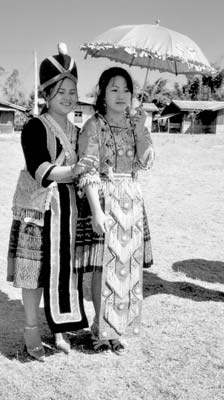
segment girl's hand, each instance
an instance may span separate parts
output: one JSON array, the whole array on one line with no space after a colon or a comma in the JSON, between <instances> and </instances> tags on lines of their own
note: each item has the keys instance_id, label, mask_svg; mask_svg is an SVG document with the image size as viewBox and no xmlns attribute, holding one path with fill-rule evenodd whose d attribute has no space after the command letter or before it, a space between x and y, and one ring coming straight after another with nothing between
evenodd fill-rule
<instances>
[{"instance_id":1,"label":"girl's hand","mask_svg":"<svg viewBox=\"0 0 224 400\"><path fill-rule=\"evenodd\" d=\"M144 126L146 118L146 114L142 107L141 106L136 109L137 113L133 116L133 119L135 130L137 137L142 135L144 130Z\"/></svg>"},{"instance_id":2,"label":"girl's hand","mask_svg":"<svg viewBox=\"0 0 224 400\"><path fill-rule=\"evenodd\" d=\"M102 210L100 210L95 213L93 213L92 218L92 227L94 232L101 236L107 232L108 230L107 220L106 216Z\"/></svg>"}]
</instances>

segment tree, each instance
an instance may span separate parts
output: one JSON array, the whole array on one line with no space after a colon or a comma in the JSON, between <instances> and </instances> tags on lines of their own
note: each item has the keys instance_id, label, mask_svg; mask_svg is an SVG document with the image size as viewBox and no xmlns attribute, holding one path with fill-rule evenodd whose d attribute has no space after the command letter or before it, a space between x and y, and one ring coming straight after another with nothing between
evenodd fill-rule
<instances>
[{"instance_id":1,"label":"tree","mask_svg":"<svg viewBox=\"0 0 224 400\"><path fill-rule=\"evenodd\" d=\"M0 67L0 76L4 74L5 73L5 69L1 66Z\"/></svg>"},{"instance_id":2,"label":"tree","mask_svg":"<svg viewBox=\"0 0 224 400\"><path fill-rule=\"evenodd\" d=\"M188 77L186 84L181 87L177 82L174 86L174 89L171 94L171 99L190 100L199 100L203 101L208 100L224 100L224 70L215 72L215 74L211 74L197 75L193 77Z\"/></svg>"},{"instance_id":3,"label":"tree","mask_svg":"<svg viewBox=\"0 0 224 400\"><path fill-rule=\"evenodd\" d=\"M183 91L183 86L179 84L181 83L175 82L174 84L174 88L173 88L171 96L172 96L172 99L178 99L183 100L185 97Z\"/></svg>"},{"instance_id":4,"label":"tree","mask_svg":"<svg viewBox=\"0 0 224 400\"><path fill-rule=\"evenodd\" d=\"M147 85L144 91L143 98L143 102L152 102L156 104L159 108L163 108L166 104L170 102L171 99L170 92L166 85L167 85L167 80L165 79L160 78L156 80L154 84L151 84ZM142 96L142 91L139 91L137 98L140 100Z\"/></svg>"},{"instance_id":5,"label":"tree","mask_svg":"<svg viewBox=\"0 0 224 400\"><path fill-rule=\"evenodd\" d=\"M193 78L188 78L187 84L183 85L183 94L185 99L194 100L224 100L224 90L223 86L224 80L224 69L213 74L205 74L201 76L196 76L192 79Z\"/></svg>"},{"instance_id":6,"label":"tree","mask_svg":"<svg viewBox=\"0 0 224 400\"><path fill-rule=\"evenodd\" d=\"M26 105L26 101L24 92L22 88L21 82L19 76L19 71L15 68L3 84L2 89L3 95L6 101L8 101L14 104L18 104L19 105L24 106Z\"/></svg>"},{"instance_id":7,"label":"tree","mask_svg":"<svg viewBox=\"0 0 224 400\"><path fill-rule=\"evenodd\" d=\"M211 75L204 75L202 79L203 84L207 89L207 96L210 98L208 99L220 100L224 100L224 90L223 86L224 82L224 70L221 70L216 73L217 74Z\"/></svg>"},{"instance_id":8,"label":"tree","mask_svg":"<svg viewBox=\"0 0 224 400\"><path fill-rule=\"evenodd\" d=\"M188 100L201 100L202 86L202 81L201 77L197 76L193 77L188 77L187 82L182 88L183 95L183 99Z\"/></svg>"}]
</instances>

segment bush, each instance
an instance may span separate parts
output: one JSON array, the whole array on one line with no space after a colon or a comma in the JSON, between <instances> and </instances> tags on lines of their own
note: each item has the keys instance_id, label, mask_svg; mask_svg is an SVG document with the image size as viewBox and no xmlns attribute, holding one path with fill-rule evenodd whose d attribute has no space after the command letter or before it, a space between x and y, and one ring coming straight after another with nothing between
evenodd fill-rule
<instances>
[{"instance_id":1,"label":"bush","mask_svg":"<svg viewBox=\"0 0 224 400\"><path fill-rule=\"evenodd\" d=\"M23 112L16 111L15 114L14 127L15 131L21 131L24 125L27 121L28 120L28 116Z\"/></svg>"}]
</instances>

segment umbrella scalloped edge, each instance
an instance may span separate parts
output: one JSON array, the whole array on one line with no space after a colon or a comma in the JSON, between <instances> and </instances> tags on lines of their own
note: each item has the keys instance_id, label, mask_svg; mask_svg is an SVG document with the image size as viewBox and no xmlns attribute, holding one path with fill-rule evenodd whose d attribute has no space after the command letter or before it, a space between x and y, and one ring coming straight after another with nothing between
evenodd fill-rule
<instances>
[{"instance_id":1,"label":"umbrella scalloped edge","mask_svg":"<svg viewBox=\"0 0 224 400\"><path fill-rule=\"evenodd\" d=\"M118 62L130 64L123 60L119 60L111 54L107 56L106 53L100 53L100 51L106 52L114 49L115 50L119 49L125 53L131 55L133 59L142 58L148 58L160 60L168 60L174 64L178 62L183 64L187 64L192 71L187 72L190 74L194 70L199 73L203 73L207 72L214 73L217 71L209 65L207 66L201 63L196 60L187 60L176 56L175 58L168 54L162 55L157 52L148 51L147 49L136 49L135 47L131 47L116 45L118 46L105 43L101 44L91 43L86 43L79 47L81 50L86 51L86 56L99 57L105 57ZM146 67L141 65L136 63L136 64L132 61L131 65L140 67L144 68ZM155 69L159 69L156 66Z\"/></svg>"}]
</instances>

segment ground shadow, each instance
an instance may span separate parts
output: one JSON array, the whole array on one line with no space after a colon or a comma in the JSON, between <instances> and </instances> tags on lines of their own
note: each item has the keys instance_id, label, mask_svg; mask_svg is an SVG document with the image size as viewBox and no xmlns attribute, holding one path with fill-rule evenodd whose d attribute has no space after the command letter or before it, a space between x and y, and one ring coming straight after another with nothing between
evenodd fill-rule
<instances>
[{"instance_id":1,"label":"ground shadow","mask_svg":"<svg viewBox=\"0 0 224 400\"><path fill-rule=\"evenodd\" d=\"M24 312L21 300L11 300L6 293L0 291L0 353L10 360L15 359L22 363L31 362L36 362L33 358L29 356L24 347L23 330L24 332ZM73 349L77 351L89 353L94 353L90 332L87 330L80 330L80 331L68 333L69 338ZM46 321L44 309L40 306L39 323L43 345L45 349L46 357L50 356L58 352L55 346L53 334L51 332Z\"/></svg>"},{"instance_id":2,"label":"ground shadow","mask_svg":"<svg viewBox=\"0 0 224 400\"><path fill-rule=\"evenodd\" d=\"M189 282L173 281L175 282L165 280L161 278L152 272L144 271L143 276L143 294L144 298L150 296L158 294L170 294L179 297L186 298L190 299L194 301L207 301L224 302L224 292L212 290L203 287L198 285L193 284Z\"/></svg>"},{"instance_id":3,"label":"ground shadow","mask_svg":"<svg viewBox=\"0 0 224 400\"><path fill-rule=\"evenodd\" d=\"M198 279L202 281L213 283L224 283L224 262L207 260L201 259L186 259L188 260L178 261L172 265L172 269L176 272L180 272L184 273L188 277L194 279Z\"/></svg>"},{"instance_id":4,"label":"ground shadow","mask_svg":"<svg viewBox=\"0 0 224 400\"><path fill-rule=\"evenodd\" d=\"M70 340L72 349L76 350L76 351L89 354L96 354L96 352L93 347L93 342L91 338L91 333L89 329L84 329L79 331L71 333L68 333L69 339Z\"/></svg>"},{"instance_id":5,"label":"ground shadow","mask_svg":"<svg viewBox=\"0 0 224 400\"><path fill-rule=\"evenodd\" d=\"M89 330L87 329L82 329L77 331L71 332L67 332L67 335L69 340L71 344L71 349L76 351L79 352L91 354L95 352L93 348L93 343L91 339L91 334ZM44 345L46 355L48 356L59 352L56 348L55 346L53 334L52 336L51 332L48 336L48 334L42 334L42 341Z\"/></svg>"},{"instance_id":6,"label":"ground shadow","mask_svg":"<svg viewBox=\"0 0 224 400\"><path fill-rule=\"evenodd\" d=\"M21 362L28 362L33 360L30 356L29 358L24 346L23 332L24 330L24 313L23 306L21 300L11 300L6 293L0 291L0 353L9 359L16 359ZM45 336L49 334L49 329L45 317L44 309L40 307L39 319L40 321L41 333ZM47 348L47 356L52 352Z\"/></svg>"}]
</instances>

